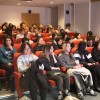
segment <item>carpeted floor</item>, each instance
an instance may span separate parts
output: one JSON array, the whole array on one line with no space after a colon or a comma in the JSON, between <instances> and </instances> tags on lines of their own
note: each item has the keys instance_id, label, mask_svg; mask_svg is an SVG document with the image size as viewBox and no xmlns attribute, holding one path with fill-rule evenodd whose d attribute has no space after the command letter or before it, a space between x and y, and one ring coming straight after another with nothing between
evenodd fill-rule
<instances>
[{"instance_id":1,"label":"carpeted floor","mask_svg":"<svg viewBox=\"0 0 100 100\"><path fill-rule=\"evenodd\" d=\"M17 96L15 94L17 93L11 93L9 90L8 92L4 90L3 90L1 91L0 92L0 100L18 100ZM57 91L58 90L54 89L50 91L49 91L47 95L47 100L56 100L57 96ZM100 93L97 93L97 96L95 97L87 95L85 96L84 97L85 100L100 100ZM29 97L29 92L27 92L25 93L23 94L26 95ZM38 100L40 100L39 94L38 96ZM76 95L74 94L73 94L74 96ZM5 96L6 96L6 97L5 98Z\"/></svg>"}]
</instances>

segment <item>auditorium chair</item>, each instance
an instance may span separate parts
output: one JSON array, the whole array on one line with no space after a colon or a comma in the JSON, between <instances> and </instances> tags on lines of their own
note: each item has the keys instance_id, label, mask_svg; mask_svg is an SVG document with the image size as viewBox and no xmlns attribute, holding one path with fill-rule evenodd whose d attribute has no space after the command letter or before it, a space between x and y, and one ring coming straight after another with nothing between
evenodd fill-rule
<instances>
[{"instance_id":1,"label":"auditorium chair","mask_svg":"<svg viewBox=\"0 0 100 100\"><path fill-rule=\"evenodd\" d=\"M16 43L18 44L14 44L14 46L16 50L16 52L18 52L21 46L21 43Z\"/></svg>"},{"instance_id":2,"label":"auditorium chair","mask_svg":"<svg viewBox=\"0 0 100 100\"><path fill-rule=\"evenodd\" d=\"M94 47L86 47L86 50L90 53L92 53Z\"/></svg>"}]
</instances>

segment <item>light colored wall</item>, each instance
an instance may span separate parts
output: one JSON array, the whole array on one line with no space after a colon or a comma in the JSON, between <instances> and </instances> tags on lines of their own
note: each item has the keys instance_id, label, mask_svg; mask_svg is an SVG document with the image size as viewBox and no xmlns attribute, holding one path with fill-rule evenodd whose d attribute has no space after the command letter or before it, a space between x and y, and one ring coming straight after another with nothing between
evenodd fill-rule
<instances>
[{"instance_id":1,"label":"light colored wall","mask_svg":"<svg viewBox=\"0 0 100 100\"><path fill-rule=\"evenodd\" d=\"M75 31L85 34L86 34L89 29L89 2L87 2L83 3L75 4Z\"/></svg>"},{"instance_id":2,"label":"light colored wall","mask_svg":"<svg viewBox=\"0 0 100 100\"><path fill-rule=\"evenodd\" d=\"M58 7L54 7L52 8L51 9L51 25L55 27L55 29L58 25Z\"/></svg>"},{"instance_id":3,"label":"light colored wall","mask_svg":"<svg viewBox=\"0 0 100 100\"><path fill-rule=\"evenodd\" d=\"M61 5L59 5L58 8L58 25L62 26L61 27L61 28L65 28L65 5L63 4Z\"/></svg>"},{"instance_id":4,"label":"light colored wall","mask_svg":"<svg viewBox=\"0 0 100 100\"><path fill-rule=\"evenodd\" d=\"M91 12L91 29L94 33L95 34L99 35L100 37L100 2L93 2L91 5L91 9L92 7Z\"/></svg>"},{"instance_id":5,"label":"light colored wall","mask_svg":"<svg viewBox=\"0 0 100 100\"><path fill-rule=\"evenodd\" d=\"M24 7L18 6L2 6L4 5L0 6L0 25L6 21L10 23L12 23L16 25L19 25L20 22L22 22L21 17L21 13L26 13L29 11L27 10L32 10L32 13L39 13L40 15L40 24L41 22L44 26L45 25L49 23L51 24L51 9L50 8L42 7L26 7L22 6Z\"/></svg>"},{"instance_id":6,"label":"light colored wall","mask_svg":"<svg viewBox=\"0 0 100 100\"><path fill-rule=\"evenodd\" d=\"M64 10L65 14L65 25L67 23L71 23L71 5L70 4L66 4L65 7L65 12ZM69 12L69 14L66 14L67 9Z\"/></svg>"}]
</instances>

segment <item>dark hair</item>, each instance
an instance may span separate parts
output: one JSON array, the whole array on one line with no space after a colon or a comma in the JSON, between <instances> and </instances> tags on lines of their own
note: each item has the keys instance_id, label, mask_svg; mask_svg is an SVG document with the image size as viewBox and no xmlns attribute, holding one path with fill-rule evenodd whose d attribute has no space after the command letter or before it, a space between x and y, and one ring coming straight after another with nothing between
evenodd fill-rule
<instances>
[{"instance_id":1,"label":"dark hair","mask_svg":"<svg viewBox=\"0 0 100 100\"><path fill-rule=\"evenodd\" d=\"M32 48L32 46L27 42L23 43L22 42L21 48L20 46L19 52L24 53L25 46L28 45L31 50L31 53L33 51Z\"/></svg>"},{"instance_id":2,"label":"dark hair","mask_svg":"<svg viewBox=\"0 0 100 100\"><path fill-rule=\"evenodd\" d=\"M21 22L20 25L21 28L24 23L25 25L25 22Z\"/></svg>"},{"instance_id":3,"label":"dark hair","mask_svg":"<svg viewBox=\"0 0 100 100\"><path fill-rule=\"evenodd\" d=\"M81 41L78 46L78 51L80 55L84 54L86 46L86 42L82 41Z\"/></svg>"},{"instance_id":4,"label":"dark hair","mask_svg":"<svg viewBox=\"0 0 100 100\"><path fill-rule=\"evenodd\" d=\"M71 26L71 24L69 23L67 23L66 26L67 27Z\"/></svg>"},{"instance_id":5,"label":"dark hair","mask_svg":"<svg viewBox=\"0 0 100 100\"><path fill-rule=\"evenodd\" d=\"M87 34L87 38L89 36L93 36L93 32L92 31L88 31Z\"/></svg>"},{"instance_id":6,"label":"dark hair","mask_svg":"<svg viewBox=\"0 0 100 100\"><path fill-rule=\"evenodd\" d=\"M87 37L87 41L94 40L93 37Z\"/></svg>"},{"instance_id":7,"label":"dark hair","mask_svg":"<svg viewBox=\"0 0 100 100\"><path fill-rule=\"evenodd\" d=\"M29 39L25 37L23 38L22 39L22 43L25 43L25 41L29 41Z\"/></svg>"},{"instance_id":8,"label":"dark hair","mask_svg":"<svg viewBox=\"0 0 100 100\"><path fill-rule=\"evenodd\" d=\"M67 37L65 41L68 42L69 42L69 40L73 39L71 37Z\"/></svg>"},{"instance_id":9,"label":"dark hair","mask_svg":"<svg viewBox=\"0 0 100 100\"><path fill-rule=\"evenodd\" d=\"M78 35L80 35L80 33L75 33L74 38L77 38L78 40Z\"/></svg>"},{"instance_id":10,"label":"dark hair","mask_svg":"<svg viewBox=\"0 0 100 100\"><path fill-rule=\"evenodd\" d=\"M11 37L10 36L6 36L4 40L4 46L7 46L6 41L6 39L10 39L11 41L11 46L13 46L13 41Z\"/></svg>"}]
</instances>

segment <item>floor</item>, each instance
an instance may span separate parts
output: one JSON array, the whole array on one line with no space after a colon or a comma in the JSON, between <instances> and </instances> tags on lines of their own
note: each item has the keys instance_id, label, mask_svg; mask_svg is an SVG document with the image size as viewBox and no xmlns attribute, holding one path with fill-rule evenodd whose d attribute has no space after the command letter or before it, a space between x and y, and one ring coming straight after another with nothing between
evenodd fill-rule
<instances>
[{"instance_id":1,"label":"floor","mask_svg":"<svg viewBox=\"0 0 100 100\"><path fill-rule=\"evenodd\" d=\"M1 92L0 90L0 100L18 100L17 96L15 94L17 93L12 93L9 91L2 90ZM56 100L57 96L57 91L58 90L54 89L50 91L49 91L47 95L47 100ZM83 98L86 100L99 100L100 98L100 93L95 92L97 93L97 96L95 97L87 95ZM26 95L29 97L29 92L27 92L25 93L23 94ZM38 96L38 100L40 100L39 94ZM75 94L74 93L74 95L75 95Z\"/></svg>"}]
</instances>

